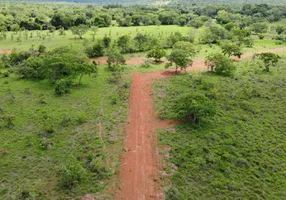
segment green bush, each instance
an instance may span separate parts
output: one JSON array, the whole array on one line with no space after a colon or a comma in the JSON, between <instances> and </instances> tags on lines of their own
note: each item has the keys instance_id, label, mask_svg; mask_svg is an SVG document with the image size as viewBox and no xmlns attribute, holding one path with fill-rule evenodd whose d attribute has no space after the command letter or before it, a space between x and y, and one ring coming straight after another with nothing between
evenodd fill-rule
<instances>
[{"instance_id":1,"label":"green bush","mask_svg":"<svg viewBox=\"0 0 286 200\"><path fill-rule=\"evenodd\" d=\"M176 113L175 117L176 119L188 121L189 120L194 122L195 123L199 123L201 119L214 116L216 113L216 107L214 102L213 102L203 95L199 94L191 93L187 94L184 94L180 96L176 99L176 105L174 108L174 112Z\"/></svg>"},{"instance_id":2,"label":"green bush","mask_svg":"<svg viewBox=\"0 0 286 200\"><path fill-rule=\"evenodd\" d=\"M96 176L101 180L105 178L106 178L110 177L111 173L110 169L109 169L104 166L105 164L103 160L102 161L101 157L99 157L94 159L90 162L89 167L90 171L96 173Z\"/></svg>"},{"instance_id":3,"label":"green bush","mask_svg":"<svg viewBox=\"0 0 286 200\"><path fill-rule=\"evenodd\" d=\"M216 74L224 76L232 76L234 73L236 69L236 67L233 63L231 59L227 57L220 53L213 53L215 54L208 55L206 59L206 64L210 69L210 70L215 72Z\"/></svg>"},{"instance_id":4,"label":"green bush","mask_svg":"<svg viewBox=\"0 0 286 200\"><path fill-rule=\"evenodd\" d=\"M2 76L3 74L3 77L9 77L10 73L8 72L3 72Z\"/></svg>"},{"instance_id":5,"label":"green bush","mask_svg":"<svg viewBox=\"0 0 286 200\"><path fill-rule=\"evenodd\" d=\"M71 189L74 187L83 180L85 172L85 170L81 165L77 164L68 164L70 165L63 166L61 169L60 174L60 178L61 186L66 189Z\"/></svg>"},{"instance_id":6,"label":"green bush","mask_svg":"<svg viewBox=\"0 0 286 200\"><path fill-rule=\"evenodd\" d=\"M142 68L151 68L151 64L150 63L145 61L144 63L139 66Z\"/></svg>"},{"instance_id":7,"label":"green bush","mask_svg":"<svg viewBox=\"0 0 286 200\"><path fill-rule=\"evenodd\" d=\"M61 79L57 81L55 85L55 87L54 94L58 96L59 96L70 93L70 88L72 84L72 81L68 79Z\"/></svg>"},{"instance_id":8,"label":"green bush","mask_svg":"<svg viewBox=\"0 0 286 200\"><path fill-rule=\"evenodd\" d=\"M38 52L43 53L46 51L46 46L42 45L39 45L38 50Z\"/></svg>"}]
</instances>

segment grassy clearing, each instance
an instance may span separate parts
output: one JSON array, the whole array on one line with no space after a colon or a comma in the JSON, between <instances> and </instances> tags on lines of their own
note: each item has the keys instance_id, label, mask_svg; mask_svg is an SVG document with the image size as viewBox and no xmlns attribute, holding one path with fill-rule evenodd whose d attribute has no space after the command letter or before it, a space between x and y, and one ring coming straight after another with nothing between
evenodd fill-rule
<instances>
[{"instance_id":1,"label":"grassy clearing","mask_svg":"<svg viewBox=\"0 0 286 200\"><path fill-rule=\"evenodd\" d=\"M18 49L27 50L33 46L35 48L42 44L46 46L49 49L51 49L63 46L70 46L80 52L86 51L84 45L88 44L93 43L92 38L92 32L88 31L83 37L84 39L80 40L77 36L73 35L71 31L69 30L65 31L65 35L60 35L59 31L54 31L52 34L48 31L27 31L25 37L25 31L23 31L12 38L12 32L8 32L6 40L1 40L0 49L12 49L16 48ZM133 37L138 33L145 33L156 37L162 40L166 39L170 35L175 32L179 32L186 36L191 34L195 34L195 40L198 44L198 37L202 34L203 28L198 29L194 29L190 27L183 27L172 25L168 26L150 26L128 27L116 27L100 28L97 33L96 39L102 38L106 35L111 37L114 40L123 35L128 34ZM255 51L263 49L279 47L284 45L277 45L275 40L272 40L274 33L268 33L264 40L259 40L257 36L252 36L255 40L253 48L244 48L244 52ZM216 45L209 46L207 45L196 44L196 46L199 51L196 58L204 58L208 53L216 51L220 48ZM146 56L146 53L141 53L130 54L126 55L129 58L141 56ZM171 50L167 50L168 52Z\"/></svg>"},{"instance_id":2,"label":"grassy clearing","mask_svg":"<svg viewBox=\"0 0 286 200\"><path fill-rule=\"evenodd\" d=\"M122 148L121 139L121 133L126 117L126 110L129 91L128 87L118 86L108 83L109 74L104 67L100 67L98 78L85 76L82 88L73 88L71 94L61 97L53 96L53 87L50 82L44 81L37 82L17 79L16 77L0 78L0 108L1 116L6 116L5 120L0 120L0 193L0 199L19 199L27 196L31 198L46 199L55 199L59 197L63 199L77 198L88 193L102 193L109 185L108 179L115 173L120 162L119 157ZM82 170L82 178L76 186L70 190L63 189L62 182L63 177L62 170L63 166L79 166ZM12 121L9 128L7 119L10 115ZM128 84L129 78L125 78ZM110 198L106 195L105 199Z\"/></svg>"},{"instance_id":3,"label":"grassy clearing","mask_svg":"<svg viewBox=\"0 0 286 200\"><path fill-rule=\"evenodd\" d=\"M12 32L8 32L6 40L2 40L0 44L0 49L11 49L16 48L26 50L30 48L33 44L36 47L41 44L47 45L47 48L55 48L66 45L70 45L79 50L83 50L83 42L88 42L86 43L92 42L92 32L90 31L83 36L83 40L78 39L78 37L73 35L71 31L69 30L64 32L67 35L60 35L58 30L50 34L49 31L28 31L28 38L25 37L24 32L21 34L20 41L18 41L15 35L12 41L11 36ZM107 35L114 39L118 38L120 36L127 34L131 35L133 38L138 32L143 33L150 34L154 36L163 36L161 37L167 36L174 32L180 32L185 35L189 34L191 28L187 27L182 27L171 25L173 26L156 26L122 27L116 27L100 28L97 33L96 38L101 38ZM30 36L32 33L33 37L31 39ZM37 35L41 35L41 38Z\"/></svg>"},{"instance_id":4,"label":"grassy clearing","mask_svg":"<svg viewBox=\"0 0 286 200\"><path fill-rule=\"evenodd\" d=\"M286 155L285 135L286 125L285 121L286 99L286 70L285 66L286 62L285 52L278 68L273 68L271 73L266 73L250 60L239 62L238 70L234 78L219 77L208 73L199 73L185 74L155 82L156 107L163 117L168 114L168 107L174 106L174 100L179 94L196 92L207 95L217 104L217 113L214 118L205 120L201 126L197 127L190 124L181 124L172 129L159 131L159 141L162 146L161 153L166 156L165 173L162 179L170 178L171 182L165 181L164 188L168 199L286 199L286 176ZM166 146L170 146L170 152Z\"/></svg>"}]
</instances>

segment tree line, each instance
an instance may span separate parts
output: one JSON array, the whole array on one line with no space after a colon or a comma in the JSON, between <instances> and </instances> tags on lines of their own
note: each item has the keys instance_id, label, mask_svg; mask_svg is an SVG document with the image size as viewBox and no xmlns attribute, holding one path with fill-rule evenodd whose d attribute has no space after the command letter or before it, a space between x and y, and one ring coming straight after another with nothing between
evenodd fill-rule
<instances>
[{"instance_id":1,"label":"tree line","mask_svg":"<svg viewBox=\"0 0 286 200\"><path fill-rule=\"evenodd\" d=\"M197 28L203 26L205 22L215 18L219 24L226 25L232 22L238 22L240 26L244 27L254 23L263 22L274 22L286 17L286 6L279 6L264 4L259 4L255 5L249 4L245 4L239 7L223 6L215 5L209 6L194 6L188 7L184 6L168 7L130 6L126 7L119 5L109 5L101 6L81 4L76 5L72 4L28 3L1 3L0 20L0 31L36 30L48 30L63 29L67 30L74 26L84 25L101 27L118 26L126 27L133 26L164 25L178 25L183 26L187 25Z\"/></svg>"}]
</instances>

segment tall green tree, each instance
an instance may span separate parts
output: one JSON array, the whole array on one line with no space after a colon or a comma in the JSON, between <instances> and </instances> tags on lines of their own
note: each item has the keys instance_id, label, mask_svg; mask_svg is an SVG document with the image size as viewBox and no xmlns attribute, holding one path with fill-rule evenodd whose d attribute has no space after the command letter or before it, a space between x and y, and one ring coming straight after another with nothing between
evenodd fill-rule
<instances>
[{"instance_id":1,"label":"tall green tree","mask_svg":"<svg viewBox=\"0 0 286 200\"><path fill-rule=\"evenodd\" d=\"M83 38L82 36L88 31L89 27L86 25L84 25L82 24L77 26L71 27L71 30L74 35L78 35L80 39L84 39Z\"/></svg>"}]
</instances>

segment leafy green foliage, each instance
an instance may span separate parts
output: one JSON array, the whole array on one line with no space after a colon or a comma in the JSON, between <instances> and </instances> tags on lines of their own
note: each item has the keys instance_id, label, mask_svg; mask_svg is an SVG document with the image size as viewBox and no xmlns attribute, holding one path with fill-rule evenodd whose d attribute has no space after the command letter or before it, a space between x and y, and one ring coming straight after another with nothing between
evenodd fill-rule
<instances>
[{"instance_id":1,"label":"leafy green foliage","mask_svg":"<svg viewBox=\"0 0 286 200\"><path fill-rule=\"evenodd\" d=\"M152 50L148 52L147 57L150 58L155 58L155 62L160 62L161 58L165 56L166 56L166 51L162 49L156 48L157 49L152 49Z\"/></svg>"},{"instance_id":2,"label":"leafy green foliage","mask_svg":"<svg viewBox=\"0 0 286 200\"><path fill-rule=\"evenodd\" d=\"M236 67L233 63L232 60L220 53L213 53L215 54L208 55L205 62L208 67L217 74L219 75L226 76L232 76L234 73L236 69Z\"/></svg>"},{"instance_id":3,"label":"leafy green foliage","mask_svg":"<svg viewBox=\"0 0 286 200\"><path fill-rule=\"evenodd\" d=\"M100 57L104 55L104 44L102 40L97 40L92 46L88 46L86 49L86 51L85 51L89 58Z\"/></svg>"},{"instance_id":4,"label":"leafy green foliage","mask_svg":"<svg viewBox=\"0 0 286 200\"><path fill-rule=\"evenodd\" d=\"M185 69L185 71L187 67L192 65L193 61L193 58L196 53L194 46L194 45L189 42L185 42L181 41L179 42L177 42L173 47L173 49L169 56L167 57L170 62L176 64L176 72L177 74L177 70L180 66L181 70Z\"/></svg>"},{"instance_id":5,"label":"leafy green foliage","mask_svg":"<svg viewBox=\"0 0 286 200\"><path fill-rule=\"evenodd\" d=\"M107 60L108 66L110 70L113 70L114 65L121 65L125 64L126 61L124 57L120 52L120 51L116 49L113 49L109 50L108 54L108 58Z\"/></svg>"},{"instance_id":6,"label":"leafy green foliage","mask_svg":"<svg viewBox=\"0 0 286 200\"><path fill-rule=\"evenodd\" d=\"M265 23L256 23L252 25L252 30L257 34L262 33L266 33L268 29L268 25Z\"/></svg>"},{"instance_id":7,"label":"leafy green foliage","mask_svg":"<svg viewBox=\"0 0 286 200\"><path fill-rule=\"evenodd\" d=\"M275 30L276 30L277 34L280 35L284 32L285 32L286 28L285 26L277 26Z\"/></svg>"},{"instance_id":8,"label":"leafy green foliage","mask_svg":"<svg viewBox=\"0 0 286 200\"><path fill-rule=\"evenodd\" d=\"M241 58L242 53L243 55L242 50L242 48L235 44L227 42L224 43L223 42L221 46L222 50L222 51L224 55L228 55L229 57L232 56L238 56L236 57Z\"/></svg>"},{"instance_id":9,"label":"leafy green foliage","mask_svg":"<svg viewBox=\"0 0 286 200\"><path fill-rule=\"evenodd\" d=\"M176 98L173 103L174 103L173 107L169 109L171 110L169 115L165 116L163 117L167 117L170 116L171 119L175 119L185 121L190 121L194 123L198 123L204 118L211 117L215 115L216 111L215 105L213 102L203 95L194 93L190 93L186 94L183 94Z\"/></svg>"},{"instance_id":10,"label":"leafy green foliage","mask_svg":"<svg viewBox=\"0 0 286 200\"><path fill-rule=\"evenodd\" d=\"M265 67L265 71L269 72L270 70L271 65L272 67L276 66L278 62L281 58L280 56L274 53L266 52L268 53L264 53L256 54L255 57L257 57L261 60L263 61Z\"/></svg>"},{"instance_id":11,"label":"leafy green foliage","mask_svg":"<svg viewBox=\"0 0 286 200\"><path fill-rule=\"evenodd\" d=\"M72 81L68 79L61 79L57 81L55 85L55 89L54 94L58 96L59 96L70 93L70 88L72 84Z\"/></svg>"},{"instance_id":12,"label":"leafy green foliage","mask_svg":"<svg viewBox=\"0 0 286 200\"><path fill-rule=\"evenodd\" d=\"M83 179L85 171L83 167L79 165L70 164L66 166L63 166L60 173L61 177L61 183L62 187L66 188L67 189L71 189L77 185Z\"/></svg>"},{"instance_id":13,"label":"leafy green foliage","mask_svg":"<svg viewBox=\"0 0 286 200\"><path fill-rule=\"evenodd\" d=\"M222 27L218 26L212 26L210 27L205 29L200 39L203 44L213 44L217 43L221 40L228 39L230 38L230 35L228 31Z\"/></svg>"}]
</instances>

